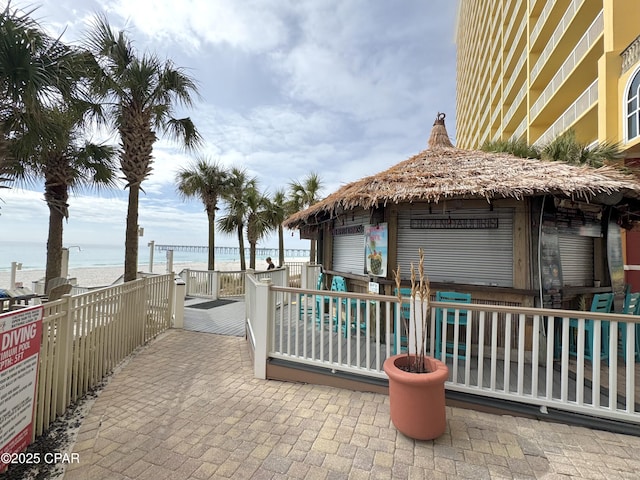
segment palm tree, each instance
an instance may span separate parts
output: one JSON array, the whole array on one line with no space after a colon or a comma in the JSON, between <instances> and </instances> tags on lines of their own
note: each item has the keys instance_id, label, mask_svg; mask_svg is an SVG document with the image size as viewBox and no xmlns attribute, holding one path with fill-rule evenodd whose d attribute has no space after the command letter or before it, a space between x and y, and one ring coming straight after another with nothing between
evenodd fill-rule
<instances>
[{"instance_id":1,"label":"palm tree","mask_svg":"<svg viewBox=\"0 0 640 480\"><path fill-rule=\"evenodd\" d=\"M302 211L320 200L319 194L322 188L322 183L317 173L311 172L302 182L298 181L293 181L289 183L290 191L290 196L292 208L292 212ZM310 260L312 263L316 261L316 239L310 240Z\"/></svg>"},{"instance_id":2,"label":"palm tree","mask_svg":"<svg viewBox=\"0 0 640 480\"><path fill-rule=\"evenodd\" d=\"M273 223L269 212L270 202L268 198L258 190L256 186L254 185L245 190L244 198L247 210L247 219L246 223L247 237L250 248L250 263L249 268L256 269L256 258L257 242L261 239L271 230Z\"/></svg>"},{"instance_id":3,"label":"palm tree","mask_svg":"<svg viewBox=\"0 0 640 480\"><path fill-rule=\"evenodd\" d=\"M10 168L4 163L10 160L10 142L21 131L25 131L27 121L30 129L40 128L42 135L46 134L47 122L43 121L42 112L45 105L50 105L56 102L62 94L66 94L77 79L78 51L70 48L45 34L38 23L31 18L32 10L25 13L17 9L12 9L9 1L0 15L0 183L7 183L11 181L5 169ZM6 184L0 188L9 188Z\"/></svg>"},{"instance_id":4,"label":"palm tree","mask_svg":"<svg viewBox=\"0 0 640 480\"><path fill-rule=\"evenodd\" d=\"M47 132L58 134L45 137L37 130L26 130L12 141L11 155L6 164L6 169L17 182L26 184L40 178L44 179L44 195L49 211L49 223L45 280L45 286L50 279L61 276L61 268L63 237L63 221L69 217L69 193L83 188L115 186L116 176L115 149L111 146L95 144L81 140L81 126L83 111L70 107L54 107L41 113L48 124Z\"/></svg>"},{"instance_id":5,"label":"palm tree","mask_svg":"<svg viewBox=\"0 0 640 480\"><path fill-rule=\"evenodd\" d=\"M0 113L4 122L9 118L14 120L22 118L22 114L29 113L33 118L53 98L68 92L77 80L76 70L79 52L62 43L59 39L53 38L44 33L39 24L30 17L34 10L22 12L18 9L11 10L11 2L8 2L5 8L0 14Z\"/></svg>"},{"instance_id":6,"label":"palm tree","mask_svg":"<svg viewBox=\"0 0 640 480\"><path fill-rule=\"evenodd\" d=\"M110 185L114 180L113 148L81 141L80 129L83 123L83 117L90 104L85 100L81 101L77 98L85 71L92 59L86 52L70 47L42 32L39 25L26 14L10 10L9 3L0 16L0 178L5 182L12 180L25 184L44 178L45 200L50 211L47 253L46 281L61 274L63 220L69 217L68 204L69 192L88 185Z\"/></svg>"},{"instance_id":7,"label":"palm tree","mask_svg":"<svg viewBox=\"0 0 640 480\"><path fill-rule=\"evenodd\" d=\"M205 208L208 220L208 270L215 270L215 218L219 198L222 196L227 185L228 173L224 167L216 163L209 163L206 159L202 158L195 163L187 167L180 169L176 176L176 180L178 183L178 191L184 198L193 197L199 197Z\"/></svg>"},{"instance_id":8,"label":"palm tree","mask_svg":"<svg viewBox=\"0 0 640 480\"><path fill-rule=\"evenodd\" d=\"M158 138L156 134L161 132L187 149L194 149L201 143L201 138L190 118L173 118L173 110L177 105L191 106L197 91L194 81L180 69L176 68L170 61L162 62L154 55L147 53L140 56L124 32L114 33L105 16L98 16L85 44L97 59L100 69L91 79L91 91L101 98L105 107L104 119L114 125L119 133L121 154L120 164L129 193L125 242L125 264L124 281L137 279L138 237L138 203L142 183L151 173L153 160L152 153L154 144Z\"/></svg>"},{"instance_id":9,"label":"palm tree","mask_svg":"<svg viewBox=\"0 0 640 480\"><path fill-rule=\"evenodd\" d=\"M226 203L226 214L218 220L218 226L221 231L229 234L236 233L238 238L240 261L242 271L246 270L246 265L244 241L244 228L248 211L246 203L246 191L251 188L255 188L257 181L255 178L248 178L246 170L235 167L230 171L226 190L222 196Z\"/></svg>"},{"instance_id":10,"label":"palm tree","mask_svg":"<svg viewBox=\"0 0 640 480\"><path fill-rule=\"evenodd\" d=\"M268 215L271 228L277 229L278 235L279 265L280 266L284 265L285 260L284 243L284 232L282 224L285 218L288 216L290 205L286 196L286 190L280 189L275 191L268 205L267 215Z\"/></svg>"}]
</instances>

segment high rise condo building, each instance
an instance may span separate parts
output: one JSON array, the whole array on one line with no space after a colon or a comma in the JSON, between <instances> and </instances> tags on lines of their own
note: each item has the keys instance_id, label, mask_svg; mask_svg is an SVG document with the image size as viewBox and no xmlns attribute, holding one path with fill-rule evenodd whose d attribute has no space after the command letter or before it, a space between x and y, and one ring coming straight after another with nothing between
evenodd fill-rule
<instances>
[{"instance_id":1,"label":"high rise condo building","mask_svg":"<svg viewBox=\"0 0 640 480\"><path fill-rule=\"evenodd\" d=\"M460 0L456 38L458 51L457 72L457 146L461 148L476 148L489 140L517 138L532 144L544 144L571 127L582 142L609 141L622 141L624 150L630 154L640 156L640 142L638 93L640 84L640 0Z\"/></svg>"},{"instance_id":2,"label":"high rise condo building","mask_svg":"<svg viewBox=\"0 0 640 480\"><path fill-rule=\"evenodd\" d=\"M578 141L589 144L597 142L619 142L628 164L640 164L640 0L460 0L456 31L457 67L456 147L476 150L486 141L520 139L538 146L544 145L569 129L574 129ZM640 232L626 232L626 247L627 281L640 286Z\"/></svg>"}]
</instances>

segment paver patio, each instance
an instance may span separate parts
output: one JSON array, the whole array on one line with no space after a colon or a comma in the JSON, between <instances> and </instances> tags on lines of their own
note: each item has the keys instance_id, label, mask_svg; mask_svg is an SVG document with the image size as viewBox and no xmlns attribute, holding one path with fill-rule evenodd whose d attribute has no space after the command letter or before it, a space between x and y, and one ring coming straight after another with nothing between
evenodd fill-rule
<instances>
[{"instance_id":1,"label":"paver patio","mask_svg":"<svg viewBox=\"0 0 640 480\"><path fill-rule=\"evenodd\" d=\"M142 350L111 378L84 420L72 451L80 454L80 463L67 466L64 480L93 479L208 479L225 478L286 479L390 478L443 479L536 478L553 479L586 478L598 479L637 478L640 467L640 437L623 435L558 424L447 407L448 427L444 436L434 441L416 442L398 433L389 421L389 396L311 385L255 379L244 338L171 329Z\"/></svg>"}]
</instances>

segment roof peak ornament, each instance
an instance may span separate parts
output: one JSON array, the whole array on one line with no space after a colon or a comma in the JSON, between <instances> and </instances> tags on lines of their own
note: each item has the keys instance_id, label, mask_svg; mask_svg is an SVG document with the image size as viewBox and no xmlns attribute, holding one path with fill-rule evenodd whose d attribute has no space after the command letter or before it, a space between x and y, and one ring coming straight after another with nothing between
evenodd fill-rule
<instances>
[{"instance_id":1,"label":"roof peak ornament","mask_svg":"<svg viewBox=\"0 0 640 480\"><path fill-rule=\"evenodd\" d=\"M454 148L454 147L450 140L446 129L444 120L447 114L438 112L428 141L428 146L430 149L447 148Z\"/></svg>"},{"instance_id":2,"label":"roof peak ornament","mask_svg":"<svg viewBox=\"0 0 640 480\"><path fill-rule=\"evenodd\" d=\"M444 120L446 116L446 114L444 113L438 112L436 118L433 125L444 125Z\"/></svg>"}]
</instances>

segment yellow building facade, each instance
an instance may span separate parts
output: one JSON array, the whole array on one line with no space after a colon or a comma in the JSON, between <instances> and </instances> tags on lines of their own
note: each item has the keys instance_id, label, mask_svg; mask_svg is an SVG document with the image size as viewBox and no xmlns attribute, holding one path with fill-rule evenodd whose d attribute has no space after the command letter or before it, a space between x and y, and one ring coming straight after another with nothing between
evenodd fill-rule
<instances>
[{"instance_id":1,"label":"yellow building facade","mask_svg":"<svg viewBox=\"0 0 640 480\"><path fill-rule=\"evenodd\" d=\"M457 54L456 147L475 150L487 141L519 139L536 146L543 146L567 130L574 129L578 141L588 144L599 142L619 142L628 165L640 166L640 0L459 0L456 34ZM636 291L640 290L640 227L622 233L626 275L625 279Z\"/></svg>"},{"instance_id":2,"label":"yellow building facade","mask_svg":"<svg viewBox=\"0 0 640 480\"><path fill-rule=\"evenodd\" d=\"M640 156L638 85L640 78L640 0L460 0L456 36L457 50L457 131L456 146L460 148L478 148L486 141L512 138L523 139L530 144L544 145L571 127L575 130L578 140L588 143L599 141L620 141L628 157Z\"/></svg>"}]
</instances>

